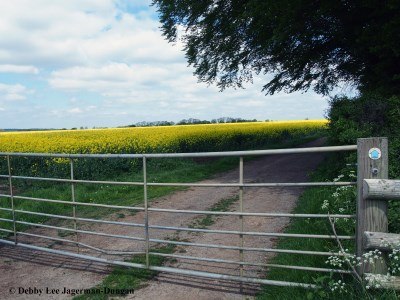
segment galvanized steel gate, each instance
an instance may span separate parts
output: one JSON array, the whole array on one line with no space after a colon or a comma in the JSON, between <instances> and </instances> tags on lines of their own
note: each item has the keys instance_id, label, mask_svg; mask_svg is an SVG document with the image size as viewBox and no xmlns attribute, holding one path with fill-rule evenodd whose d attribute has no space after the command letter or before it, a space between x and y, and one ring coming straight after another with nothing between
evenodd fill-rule
<instances>
[{"instance_id":1,"label":"galvanized steel gate","mask_svg":"<svg viewBox=\"0 0 400 300\"><path fill-rule=\"evenodd\" d=\"M270 280L245 276L243 274L243 266L253 266L270 267L322 272L329 272L350 273L344 270L298 266L263 264L243 260L243 253L247 251L300 254L307 255L340 255L339 253L284 249L247 247L243 242L243 236L287 237L296 238L318 238L335 239L334 235L295 234L267 232L251 232L243 230L243 218L247 216L260 217L321 218L356 218L352 215L306 214L249 212L243 211L243 188L262 187L304 187L327 186L347 186L356 185L356 182L314 182L292 183L245 183L243 176L243 158L247 156L345 151L358 150L356 145L348 146L302 148L271 150L197 153L151 154L123 154L119 155L79 154L54 154L0 153L0 157L6 157L8 168L8 174L1 174L0 178L8 180L9 194L0 194L0 200L9 199L11 208L4 208L0 201L0 210L13 214L11 219L0 219L0 221L12 223L12 230L0 228L0 231L8 233L9 237L4 239L0 239L0 243L11 245L110 264L201 277L237 281L237 282L313 288L314 284ZM239 157L239 169L240 175L237 183L173 183L147 182L147 159L154 158L195 158L228 157ZM212 187L235 187L239 189L240 211L235 212L179 210L173 208L163 209L149 207L147 191L149 186ZM82 243L78 240L43 235L17 230L17 224L67 231L77 234L103 236L109 238L125 239L144 243L145 264L132 263L121 260L116 260L57 249L52 249L27 243L19 242L18 237L28 236L32 238L48 239L57 242L79 245L102 253L111 255L118 254L118 251L110 251ZM141 159L143 164L143 182L129 182L78 180L74 178L74 161L80 159L96 159L94 158L109 159L119 158L132 159ZM134 207L82 202L75 201L75 184L113 185L143 186L144 205ZM238 217L241 224L241 230L237 231L202 229L198 228L188 228L154 225L149 225L149 212L156 212L170 214L213 215L225 216L229 215ZM68 159L70 163L70 179L63 179L12 175L12 158L17 156L22 157L35 157ZM18 179L23 180L70 183L72 196L71 201L66 201L28 197L14 194L13 189L13 181ZM199 244L188 242L151 238L148 229L210 233L230 234L237 235L241 241L240 246L230 246L214 244ZM150 255L162 256L207 262L230 264L240 266L240 275L233 275L207 272L163 266L151 266L149 259ZM227 260L205 257L194 257L182 255L151 252L150 243L156 243L209 248L238 250L238 260ZM134 211L143 211L144 219L142 224L77 217L76 212L82 206L96 207ZM71 205L73 214L69 216L42 213L17 209L15 203L20 200ZM138 237L85 230L77 228L77 222L82 222L117 225L143 228L144 236ZM39 224L19 220L18 216L26 214L34 215L73 222L73 228L62 227L46 224ZM354 239L354 236L339 236L340 239Z\"/></svg>"}]
</instances>

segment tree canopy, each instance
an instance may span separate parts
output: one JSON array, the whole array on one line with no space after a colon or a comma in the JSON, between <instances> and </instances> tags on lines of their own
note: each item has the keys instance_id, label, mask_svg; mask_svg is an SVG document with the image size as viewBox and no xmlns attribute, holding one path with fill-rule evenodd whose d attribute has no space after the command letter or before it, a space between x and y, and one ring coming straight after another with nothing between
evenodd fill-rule
<instances>
[{"instance_id":1,"label":"tree canopy","mask_svg":"<svg viewBox=\"0 0 400 300\"><path fill-rule=\"evenodd\" d=\"M157 6L162 26L163 33L170 42L175 42L178 38L182 39L187 60L195 69L195 73L201 81L217 84L221 89L231 86L240 87L244 82L252 80L254 74L269 74L263 90L270 94L283 90L287 92L304 91L311 88L321 94L327 94L341 81L356 87L363 91L381 91L393 94L400 94L400 1L396 0L212 0L153 0L153 5Z\"/></svg>"}]
</instances>

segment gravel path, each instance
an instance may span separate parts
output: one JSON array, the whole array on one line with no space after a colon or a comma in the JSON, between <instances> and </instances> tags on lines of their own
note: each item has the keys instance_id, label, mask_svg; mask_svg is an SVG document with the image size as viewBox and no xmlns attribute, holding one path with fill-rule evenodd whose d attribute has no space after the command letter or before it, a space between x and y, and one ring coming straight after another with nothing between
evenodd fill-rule
<instances>
[{"instance_id":1,"label":"gravel path","mask_svg":"<svg viewBox=\"0 0 400 300\"><path fill-rule=\"evenodd\" d=\"M7 246L0 246L0 299L26 299L28 295L10 294L10 287L62 289L65 287L77 289L93 287L100 282L110 268L103 264ZM236 299L242 299L244 294L252 296L259 287L255 285L240 285L236 283L178 276L164 273L160 273L155 280L150 281L147 286L136 291L134 295L130 295L126 299ZM245 162L244 169L244 182L297 182L306 181L308 173L315 169L323 158L323 154L294 154L268 156ZM184 191L179 191L152 202L150 207L198 210L208 210L219 201L235 197L238 193L238 188L214 188L194 187ZM244 192L244 211L253 212L291 212L295 206L298 196L302 193L303 188L246 188ZM93 246L111 250L134 251L142 251L144 246L142 242L106 238L98 236L79 235L79 241ZM244 227L245 231L281 232L289 222L289 218L274 218L244 217ZM179 259L168 265L180 268L239 275L238 266L231 265L196 262ZM158 225L186 227L194 223L194 215L151 212L149 218L150 225ZM197 243L206 243L239 246L239 237L234 235L187 233L180 232L179 237ZM239 251L210 249L197 247L179 247L179 254L193 256L219 258L234 260L239 260ZM112 225L98 225L84 226L80 224L80 228L116 234L143 237L143 229ZM221 216L214 219L214 223L207 228L213 229L239 230L239 217ZM272 248L277 238L245 236L244 241L245 247ZM201 182L237 182L239 175L237 169L219 175L212 179ZM272 254L253 252L247 252L244 256L245 261L265 263ZM108 217L120 221L143 223L144 214L140 212L132 216L125 213L125 218L119 218L115 215ZM260 267L244 267L245 276L262 277L266 270ZM164 239L177 234L171 231L150 230L150 237ZM56 230L36 229L31 231L38 234L57 236ZM78 252L78 247L53 244L53 248ZM64 299L66 295L53 295L46 294L45 299ZM78 253L101 256L85 248L80 248ZM323 145L322 139L303 145L309 147ZM36 245L48 246L49 242L45 240L36 240ZM231 205L230 210L235 211L239 210L238 201ZM29 299L44 299L37 294L29 297ZM33 242L29 238L23 238L23 242Z\"/></svg>"}]
</instances>

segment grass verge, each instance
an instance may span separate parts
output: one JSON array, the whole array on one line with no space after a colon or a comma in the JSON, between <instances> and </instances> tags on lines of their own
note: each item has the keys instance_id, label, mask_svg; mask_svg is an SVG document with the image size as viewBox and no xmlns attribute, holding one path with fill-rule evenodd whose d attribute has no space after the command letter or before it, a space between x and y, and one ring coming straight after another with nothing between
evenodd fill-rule
<instances>
[{"instance_id":1,"label":"grass verge","mask_svg":"<svg viewBox=\"0 0 400 300\"><path fill-rule=\"evenodd\" d=\"M326 288L313 291L300 288L293 288L270 286L265 286L262 291L257 297L257 299L287 299L289 300L298 299L388 299L392 300L398 299L399 295L392 291L377 290L366 293L354 280L350 275L341 276L336 274L271 268L267 273L267 279L294 282L310 283L327 286L327 282L342 280L347 284L346 293L341 293L338 291L333 292ZM327 213L322 208L324 199L329 199L335 191L335 188L327 187L309 188L300 197L294 213L321 214ZM280 238L276 248L287 249L294 249L316 251L339 251L336 241L324 239L288 238ZM318 218L293 218L285 231L287 233L318 234L332 234L331 226L328 220ZM327 256L319 256L284 254L278 254L269 261L273 264L330 268L330 266L326 264ZM312 181L332 181L345 166L345 159L336 154L331 154L312 176ZM354 254L355 248L354 241L342 241L343 246ZM337 229L339 235L343 234L346 235L350 233L348 228L345 233ZM354 228L354 223L349 222L348 226Z\"/></svg>"}]
</instances>

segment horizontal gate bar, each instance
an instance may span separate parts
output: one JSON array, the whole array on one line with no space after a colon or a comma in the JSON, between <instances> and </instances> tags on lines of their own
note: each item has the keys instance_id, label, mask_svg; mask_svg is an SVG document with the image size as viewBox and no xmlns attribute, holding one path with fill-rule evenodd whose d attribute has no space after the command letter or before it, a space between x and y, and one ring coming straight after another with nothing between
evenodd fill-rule
<instances>
[{"instance_id":1,"label":"horizontal gate bar","mask_svg":"<svg viewBox=\"0 0 400 300\"><path fill-rule=\"evenodd\" d=\"M35 201L64 204L71 205L76 205L87 206L98 207L111 208L120 209L135 210L142 211L145 209L142 207L122 206L114 205L99 204L93 203L76 202L59 200L57 200L40 198L36 198L23 196L13 196L14 199L28 200ZM5 197L9 198L12 196L8 195L0 194L0 197Z\"/></svg>"},{"instance_id":2,"label":"horizontal gate bar","mask_svg":"<svg viewBox=\"0 0 400 300\"><path fill-rule=\"evenodd\" d=\"M153 266L149 266L149 269L155 271L171 273L192 276L199 277L234 281L248 283L252 283L268 285L298 287L314 289L318 287L314 284L310 284L294 282L279 281L248 277L243 277L231 275L221 274L190 270L184 270L176 268ZM134 263L111 260L79 254L41 247L22 243L18 243L17 246L24 247L29 249L42 251L50 253L63 255L83 259L104 263L108 264L146 269L146 265ZM2 243L14 246L14 242L0 239L0 243Z\"/></svg>"},{"instance_id":3,"label":"horizontal gate bar","mask_svg":"<svg viewBox=\"0 0 400 300\"><path fill-rule=\"evenodd\" d=\"M5 222L14 222L12 219L0 218L0 221Z\"/></svg>"},{"instance_id":4,"label":"horizontal gate bar","mask_svg":"<svg viewBox=\"0 0 400 300\"><path fill-rule=\"evenodd\" d=\"M70 240L66 239L58 238L47 236L35 234L33 234L25 232L17 232L18 235L22 235L35 237L57 241L62 242L75 244L80 246L100 252L107 255L131 255L142 254L145 252L133 252L114 250L112 251L95 247L84 243Z\"/></svg>"},{"instance_id":5,"label":"horizontal gate bar","mask_svg":"<svg viewBox=\"0 0 400 300\"><path fill-rule=\"evenodd\" d=\"M198 247L213 248L231 250L241 250L245 251L264 252L282 253L295 254L313 255L332 256L332 255L339 256L345 256L346 254L337 253L331 252L321 252L317 251L299 250L280 249L264 248L254 248L246 247L230 246L211 244L192 243L188 242L183 242L167 240L155 239L149 239L150 242L159 243L171 244L176 245L191 246Z\"/></svg>"},{"instance_id":6,"label":"horizontal gate bar","mask_svg":"<svg viewBox=\"0 0 400 300\"><path fill-rule=\"evenodd\" d=\"M288 154L313 153L357 150L357 145L347 145L343 146L314 147L302 148L277 149L265 150L236 151L214 152L181 153L170 153L126 154L61 154L39 153L14 153L0 152L0 156L14 156L37 157L46 157L69 158L141 158L145 157L150 158L179 158L202 157L216 157L239 156L254 156L265 155Z\"/></svg>"},{"instance_id":7,"label":"horizontal gate bar","mask_svg":"<svg viewBox=\"0 0 400 300\"><path fill-rule=\"evenodd\" d=\"M169 209L153 208L149 208L149 211L161 212L176 213L198 214L211 215L220 215L243 216L248 216L271 217L290 217L313 218L355 218L355 215L323 214L302 214L280 213L263 213L241 212L229 212L207 211L181 210Z\"/></svg>"},{"instance_id":8,"label":"horizontal gate bar","mask_svg":"<svg viewBox=\"0 0 400 300\"><path fill-rule=\"evenodd\" d=\"M143 238L129 236L119 235L109 234L97 232L89 231L74 229L63 227L54 226L42 224L28 222L22 221L15 221L15 223L19 224L32 226L45 228L61 230L66 231L75 232L85 234L96 235L109 237L114 238L126 239L130 240L145 241L145 239ZM0 218L0 221L11 222L13 222L13 220L9 219Z\"/></svg>"},{"instance_id":9,"label":"horizontal gate bar","mask_svg":"<svg viewBox=\"0 0 400 300\"><path fill-rule=\"evenodd\" d=\"M164 183L150 182L146 184L149 186L171 186L194 187L307 187L330 186L353 186L357 184L356 182L309 182L287 183L172 183ZM54 182L71 183L101 184L116 185L125 185L142 186L145 184L142 182L130 182L108 181L81 180L73 179L50 178L44 177L15 176L11 176L12 179L17 179ZM9 175L0 175L0 178L9 178Z\"/></svg>"},{"instance_id":10,"label":"horizontal gate bar","mask_svg":"<svg viewBox=\"0 0 400 300\"><path fill-rule=\"evenodd\" d=\"M138 227L144 227L144 225L142 224L126 222L113 221L99 220L86 218L72 217L68 216L58 215L43 213L34 212L21 210L15 210L16 213L22 213L31 215L35 215L49 217L61 219L71 220L75 220L85 222L92 222L96 223L109 224L125 226ZM0 211L7 211L11 212L12 210L13 209L1 208L0 207Z\"/></svg>"},{"instance_id":11,"label":"horizontal gate bar","mask_svg":"<svg viewBox=\"0 0 400 300\"><path fill-rule=\"evenodd\" d=\"M351 271L337 269L319 268L313 267L297 266L285 265L262 263L258 263L246 262L227 260L211 258L203 258L199 257L187 256L172 254L153 252L149 253L156 256L169 257L183 259L201 261L232 264L245 265L253 266L268 267L280 268L298 270L310 271L325 272L330 272L347 274L351 274Z\"/></svg>"},{"instance_id":12,"label":"horizontal gate bar","mask_svg":"<svg viewBox=\"0 0 400 300\"><path fill-rule=\"evenodd\" d=\"M148 183L148 186L174 186L195 187L306 187L329 186L351 186L356 185L356 182L300 182L298 183L242 183L244 184L238 183Z\"/></svg>"},{"instance_id":13,"label":"horizontal gate bar","mask_svg":"<svg viewBox=\"0 0 400 300\"><path fill-rule=\"evenodd\" d=\"M84 180L72 179L54 178L42 177L20 176L14 175L10 177L13 179L33 180L42 181L58 182L67 183L82 183L99 184L120 185L128 185L143 186L143 182L128 182L110 181L106 181ZM0 178L9 178L9 176L5 175L0 175Z\"/></svg>"},{"instance_id":14,"label":"horizontal gate bar","mask_svg":"<svg viewBox=\"0 0 400 300\"><path fill-rule=\"evenodd\" d=\"M355 218L355 215L341 214L302 214L280 213L263 213L241 212L227 212L207 211L185 210L166 209L156 208L150 208L147 210L157 212L180 213L194 214L215 215L247 216L272 217L289 217L312 218ZM103 207L121 209L126 209L143 211L145 209L142 207L137 207L121 206L100 204L77 202L73 203L73 202L58 200L47 199L37 198L18 196L14 196L15 199L38 201L71 205L79 205L88 206ZM0 197L10 198L10 195L0 194Z\"/></svg>"},{"instance_id":15,"label":"horizontal gate bar","mask_svg":"<svg viewBox=\"0 0 400 300\"><path fill-rule=\"evenodd\" d=\"M332 239L337 239L335 238L350 240L356 238L353 236L344 236L324 235L302 234L276 233L262 232L244 232L238 231L218 230L202 229L194 228L174 227L166 226L152 225L148 227L152 229L171 230L181 231L198 232L208 233L225 234L245 235L254 236L265 236L282 237L305 238L309 238Z\"/></svg>"}]
</instances>

